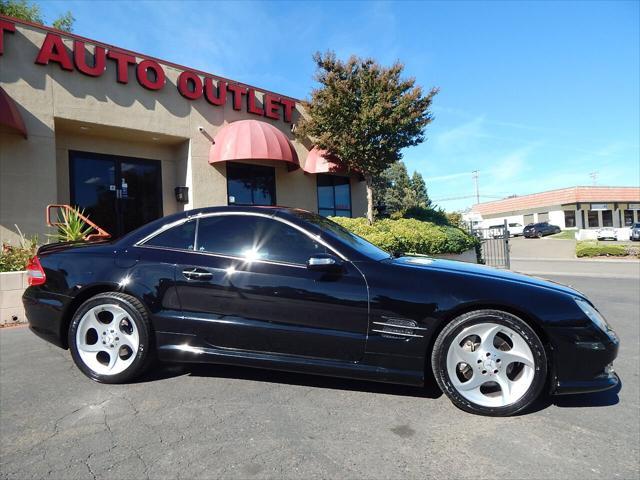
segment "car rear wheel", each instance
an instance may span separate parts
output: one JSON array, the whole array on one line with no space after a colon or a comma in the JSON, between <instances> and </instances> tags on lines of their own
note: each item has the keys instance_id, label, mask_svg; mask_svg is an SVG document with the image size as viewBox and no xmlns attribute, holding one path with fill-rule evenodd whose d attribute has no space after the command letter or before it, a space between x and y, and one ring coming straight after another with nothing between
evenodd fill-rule
<instances>
[{"instance_id":1,"label":"car rear wheel","mask_svg":"<svg viewBox=\"0 0 640 480\"><path fill-rule=\"evenodd\" d=\"M437 338L432 354L432 368L438 385L456 406L470 413L494 416L508 416L519 412L530 406L541 393L546 380L547 362L544 346L534 331L521 319L508 313L494 310L478 310L460 316L447 325Z\"/></svg>"},{"instance_id":2,"label":"car rear wheel","mask_svg":"<svg viewBox=\"0 0 640 480\"><path fill-rule=\"evenodd\" d=\"M96 295L83 303L73 316L68 334L69 344L73 360L79 369L90 378L101 383L124 383L132 380L142 374L152 359L151 330L146 308L136 298L122 293L109 292Z\"/></svg>"}]
</instances>

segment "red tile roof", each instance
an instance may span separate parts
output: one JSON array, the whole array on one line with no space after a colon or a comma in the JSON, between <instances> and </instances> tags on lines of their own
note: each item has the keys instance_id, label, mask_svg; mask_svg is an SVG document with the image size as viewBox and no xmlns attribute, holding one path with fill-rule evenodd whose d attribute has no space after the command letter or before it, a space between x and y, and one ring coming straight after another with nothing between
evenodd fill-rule
<instances>
[{"instance_id":1,"label":"red tile roof","mask_svg":"<svg viewBox=\"0 0 640 480\"><path fill-rule=\"evenodd\" d=\"M479 203L472 207L472 211L485 215L489 215L549 206L582 202L600 202L604 203L621 202L627 202L640 203L640 188L633 187L577 186L568 188L502 199L495 201Z\"/></svg>"}]
</instances>

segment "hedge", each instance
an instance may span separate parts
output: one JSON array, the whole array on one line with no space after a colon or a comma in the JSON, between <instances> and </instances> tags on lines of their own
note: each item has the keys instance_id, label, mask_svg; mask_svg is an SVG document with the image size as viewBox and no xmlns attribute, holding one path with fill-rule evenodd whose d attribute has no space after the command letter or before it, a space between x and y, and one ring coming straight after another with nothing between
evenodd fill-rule
<instances>
[{"instance_id":1,"label":"hedge","mask_svg":"<svg viewBox=\"0 0 640 480\"><path fill-rule=\"evenodd\" d=\"M376 221L372 225L364 218L331 217L332 220L367 240L377 246L391 253L413 253L430 255L452 253L456 254L464 252L475 247L478 240L459 228L450 226L440 226L435 224L414 219L384 219Z\"/></svg>"},{"instance_id":2,"label":"hedge","mask_svg":"<svg viewBox=\"0 0 640 480\"><path fill-rule=\"evenodd\" d=\"M617 244L606 244L595 241L581 241L576 243L576 256L579 257L615 256L640 256L640 252L637 247Z\"/></svg>"}]
</instances>

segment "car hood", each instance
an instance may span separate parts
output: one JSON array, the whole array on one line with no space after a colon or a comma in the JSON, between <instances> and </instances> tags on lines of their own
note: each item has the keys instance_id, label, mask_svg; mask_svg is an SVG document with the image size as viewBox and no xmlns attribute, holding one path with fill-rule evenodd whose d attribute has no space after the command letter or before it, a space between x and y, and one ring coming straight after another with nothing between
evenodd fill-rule
<instances>
[{"instance_id":1,"label":"car hood","mask_svg":"<svg viewBox=\"0 0 640 480\"><path fill-rule=\"evenodd\" d=\"M514 272L471 263L433 258L425 256L402 256L397 258L385 260L398 267L445 271L455 273L462 275L475 276L525 284L558 291L574 296L585 297L582 293L568 286L558 283L540 278Z\"/></svg>"}]
</instances>

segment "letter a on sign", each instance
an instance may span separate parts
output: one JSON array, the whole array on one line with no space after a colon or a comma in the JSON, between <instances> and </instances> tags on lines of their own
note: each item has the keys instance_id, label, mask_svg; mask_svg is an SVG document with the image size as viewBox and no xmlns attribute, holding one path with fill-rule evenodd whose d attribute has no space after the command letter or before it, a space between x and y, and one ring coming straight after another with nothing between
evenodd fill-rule
<instances>
[{"instance_id":1,"label":"letter a on sign","mask_svg":"<svg viewBox=\"0 0 640 480\"><path fill-rule=\"evenodd\" d=\"M73 64L70 56L61 38L57 35L48 33L44 41L36 59L37 64L47 65L50 61L57 62L64 70L73 71Z\"/></svg>"}]
</instances>

